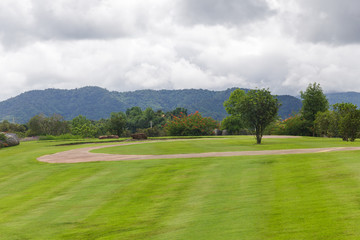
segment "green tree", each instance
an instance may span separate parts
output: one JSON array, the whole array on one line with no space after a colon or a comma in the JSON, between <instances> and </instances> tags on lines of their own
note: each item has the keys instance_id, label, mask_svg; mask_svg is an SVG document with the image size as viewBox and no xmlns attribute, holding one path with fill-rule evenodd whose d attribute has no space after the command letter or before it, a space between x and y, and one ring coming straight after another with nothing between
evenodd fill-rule
<instances>
[{"instance_id":1,"label":"green tree","mask_svg":"<svg viewBox=\"0 0 360 240\"><path fill-rule=\"evenodd\" d=\"M72 134L84 137L95 137L97 133L97 130L95 125L88 119L84 116L80 115L76 117L71 121L71 132Z\"/></svg>"},{"instance_id":2,"label":"green tree","mask_svg":"<svg viewBox=\"0 0 360 240\"><path fill-rule=\"evenodd\" d=\"M304 119L308 122L309 128L311 128L311 132L315 135L314 122L316 118L316 114L319 112L324 112L328 109L329 105L328 101L319 84L315 82L316 83L310 84L309 84L305 92L301 91L300 93L302 100L302 104L301 113Z\"/></svg>"},{"instance_id":3,"label":"green tree","mask_svg":"<svg viewBox=\"0 0 360 240\"><path fill-rule=\"evenodd\" d=\"M70 132L69 123L66 121L65 121L64 117L58 114L53 114L51 117L47 118L47 134L56 136L68 133Z\"/></svg>"},{"instance_id":4,"label":"green tree","mask_svg":"<svg viewBox=\"0 0 360 240\"><path fill-rule=\"evenodd\" d=\"M343 140L346 141L355 141L358 135L360 128L360 110L357 109L357 106L351 103L339 103L333 105L334 111L338 116L338 127L339 133Z\"/></svg>"},{"instance_id":5,"label":"green tree","mask_svg":"<svg viewBox=\"0 0 360 240\"><path fill-rule=\"evenodd\" d=\"M230 134L241 134L241 132L246 132L245 128L243 125L241 117L236 115L230 115L223 119L221 123L221 129L224 130L226 129Z\"/></svg>"},{"instance_id":6,"label":"green tree","mask_svg":"<svg viewBox=\"0 0 360 240\"><path fill-rule=\"evenodd\" d=\"M311 132L308 123L300 114L296 114L296 115L290 117L286 119L281 122L282 130L282 134L286 135L305 136L311 135Z\"/></svg>"},{"instance_id":7,"label":"green tree","mask_svg":"<svg viewBox=\"0 0 360 240\"><path fill-rule=\"evenodd\" d=\"M39 114L30 119L28 123L29 129L28 135L32 136L47 135L55 135L53 136L64 134L70 132L69 125L67 121L65 121L64 117L58 114L54 114L50 117L47 117L43 114Z\"/></svg>"},{"instance_id":8,"label":"green tree","mask_svg":"<svg viewBox=\"0 0 360 240\"><path fill-rule=\"evenodd\" d=\"M230 96L229 100L224 103L227 112L233 115L240 116L243 123L255 132L257 144L261 144L262 138L266 127L276 119L280 104L277 98L271 95L270 91L267 89L257 89L255 90L251 90L246 94L241 90L235 90Z\"/></svg>"},{"instance_id":9,"label":"green tree","mask_svg":"<svg viewBox=\"0 0 360 240\"><path fill-rule=\"evenodd\" d=\"M126 115L122 112L117 112L119 113L112 112L109 121L109 128L110 132L119 136L121 136L121 135L125 129L126 125Z\"/></svg>"},{"instance_id":10,"label":"green tree","mask_svg":"<svg viewBox=\"0 0 360 240\"><path fill-rule=\"evenodd\" d=\"M178 107L177 108L173 110L166 113L167 117L169 118L173 118L174 116L176 117L180 117L182 115L188 115L188 110L186 108Z\"/></svg>"},{"instance_id":11,"label":"green tree","mask_svg":"<svg viewBox=\"0 0 360 240\"><path fill-rule=\"evenodd\" d=\"M47 135L46 134L46 116L43 114L38 114L40 115L36 115L30 119L28 123L29 131L27 134L31 136Z\"/></svg>"},{"instance_id":12,"label":"green tree","mask_svg":"<svg viewBox=\"0 0 360 240\"><path fill-rule=\"evenodd\" d=\"M128 129L132 132L136 132L137 127L138 128L142 128L142 119L143 112L141 108L139 107L133 107L131 108L126 110L127 126Z\"/></svg>"},{"instance_id":13,"label":"green tree","mask_svg":"<svg viewBox=\"0 0 360 240\"><path fill-rule=\"evenodd\" d=\"M338 114L333 111L328 110L324 112L319 112L316 114L316 118L314 122L315 129L316 133L320 136L335 137L339 136L338 127L339 118L339 114Z\"/></svg>"},{"instance_id":14,"label":"green tree","mask_svg":"<svg viewBox=\"0 0 360 240\"><path fill-rule=\"evenodd\" d=\"M243 120L241 116L240 104L242 100L245 96L246 95L244 91L240 89L235 89L230 95L229 99L222 104L224 105L226 112L231 115L222 120L222 127L223 129L227 129L231 134L237 133L246 126L244 126Z\"/></svg>"},{"instance_id":15,"label":"green tree","mask_svg":"<svg viewBox=\"0 0 360 240\"><path fill-rule=\"evenodd\" d=\"M210 117L202 117L200 113L197 110L195 113L188 115L183 114L178 117L174 116L173 119L169 120L164 127L168 135L173 136L198 136L209 135L213 134L214 129L219 127L218 123Z\"/></svg>"}]
</instances>

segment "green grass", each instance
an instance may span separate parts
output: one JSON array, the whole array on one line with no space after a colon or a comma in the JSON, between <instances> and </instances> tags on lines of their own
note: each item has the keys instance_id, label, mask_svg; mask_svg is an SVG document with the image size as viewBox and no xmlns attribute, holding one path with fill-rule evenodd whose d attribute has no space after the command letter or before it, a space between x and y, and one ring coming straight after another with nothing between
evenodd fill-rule
<instances>
[{"instance_id":1,"label":"green grass","mask_svg":"<svg viewBox=\"0 0 360 240\"><path fill-rule=\"evenodd\" d=\"M22 143L19 147L0 149L0 239L173 239L277 239L360 239L360 153L355 151L312 154L185 159L150 160L121 162L103 162L72 164L49 164L37 162L36 157L47 154L86 146L53 146L59 142L42 141ZM327 139L310 139L304 138L296 141L316 144L318 147L339 144L343 146L352 145ZM282 139L269 139L263 142L269 145L285 148ZM253 147L253 138L240 138L231 139ZM190 140L187 144L198 144L198 141ZM233 148L224 143L223 147ZM298 146L295 141L290 144ZM137 145L142 147L149 144Z\"/></svg>"},{"instance_id":2,"label":"green grass","mask_svg":"<svg viewBox=\"0 0 360 240\"><path fill-rule=\"evenodd\" d=\"M182 140L163 142L146 142L146 144L137 145L129 145L93 150L93 152L98 153L121 154L131 155L136 154L161 154L159 155L168 154L191 153L218 152L245 151L273 150L286 149L320 148L333 147L337 147L360 146L360 141L352 142L345 142L340 139L330 138L326 138L318 139L320 138L307 137L283 139L263 139L262 145L256 144L254 137L248 136L237 136L239 137L217 138L205 138L189 140Z\"/></svg>"}]
</instances>

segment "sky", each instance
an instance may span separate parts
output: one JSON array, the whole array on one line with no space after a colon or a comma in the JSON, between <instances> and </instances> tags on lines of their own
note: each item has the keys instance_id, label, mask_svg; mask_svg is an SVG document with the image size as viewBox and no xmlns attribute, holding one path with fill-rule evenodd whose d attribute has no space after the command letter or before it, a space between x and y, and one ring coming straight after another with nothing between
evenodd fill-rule
<instances>
[{"instance_id":1,"label":"sky","mask_svg":"<svg viewBox=\"0 0 360 240\"><path fill-rule=\"evenodd\" d=\"M222 90L233 87L248 88L268 88L273 94L284 94L297 95L313 82L319 83L325 92L360 91L360 1L356 0L173 0L124 1L119 0L0 0L0 101L4 100L30 90L38 90L50 88L71 89L87 86L98 86L113 91L130 91L144 89L199 89Z\"/></svg>"}]
</instances>

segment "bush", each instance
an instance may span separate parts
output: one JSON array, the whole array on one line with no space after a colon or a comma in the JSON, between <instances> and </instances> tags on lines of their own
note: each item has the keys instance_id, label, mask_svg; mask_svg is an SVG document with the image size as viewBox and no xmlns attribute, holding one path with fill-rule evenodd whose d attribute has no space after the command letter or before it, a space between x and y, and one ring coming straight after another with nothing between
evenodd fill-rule
<instances>
[{"instance_id":1,"label":"bush","mask_svg":"<svg viewBox=\"0 0 360 240\"><path fill-rule=\"evenodd\" d=\"M165 125L164 128L167 134L173 136L193 136L212 135L215 128L219 128L219 124L216 121L209 117L202 117L200 113L196 111L196 113L188 115L181 113L180 117L173 116L173 119L168 121Z\"/></svg>"},{"instance_id":2,"label":"bush","mask_svg":"<svg viewBox=\"0 0 360 240\"><path fill-rule=\"evenodd\" d=\"M0 134L0 148L2 148L6 146L6 138L5 134L1 133Z\"/></svg>"},{"instance_id":3,"label":"bush","mask_svg":"<svg viewBox=\"0 0 360 240\"><path fill-rule=\"evenodd\" d=\"M62 134L64 135L55 136L51 135L41 136L40 135L39 140L65 140L78 139L82 139L82 136L69 134Z\"/></svg>"},{"instance_id":4,"label":"bush","mask_svg":"<svg viewBox=\"0 0 360 240\"><path fill-rule=\"evenodd\" d=\"M126 129L122 132L121 137L127 137L125 138L131 137L132 132L131 131L131 130Z\"/></svg>"},{"instance_id":5,"label":"bush","mask_svg":"<svg viewBox=\"0 0 360 240\"><path fill-rule=\"evenodd\" d=\"M6 137L4 133L0 133L0 141L6 141Z\"/></svg>"},{"instance_id":6,"label":"bush","mask_svg":"<svg viewBox=\"0 0 360 240\"><path fill-rule=\"evenodd\" d=\"M223 120L221 124L221 130L227 130L229 134L234 135L247 135L251 134L244 126L243 124L240 116L232 115L230 115L223 119Z\"/></svg>"},{"instance_id":7,"label":"bush","mask_svg":"<svg viewBox=\"0 0 360 240\"><path fill-rule=\"evenodd\" d=\"M311 136L312 134L312 126L309 122L304 119L303 119L301 115L294 115L282 121L280 121L276 122L269 126L266 132L267 134L282 135L286 135L305 136Z\"/></svg>"},{"instance_id":8,"label":"bush","mask_svg":"<svg viewBox=\"0 0 360 240\"><path fill-rule=\"evenodd\" d=\"M143 133L147 135L145 136L152 137L159 137L164 136L166 135L165 131L157 127L152 127L154 128L138 129L137 129L136 133Z\"/></svg>"}]
</instances>

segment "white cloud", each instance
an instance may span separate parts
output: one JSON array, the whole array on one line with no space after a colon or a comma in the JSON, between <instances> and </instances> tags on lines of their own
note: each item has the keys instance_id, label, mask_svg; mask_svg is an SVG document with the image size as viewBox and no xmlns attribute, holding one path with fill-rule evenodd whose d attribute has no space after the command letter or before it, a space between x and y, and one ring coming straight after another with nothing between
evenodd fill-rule
<instances>
[{"instance_id":1,"label":"white cloud","mask_svg":"<svg viewBox=\"0 0 360 240\"><path fill-rule=\"evenodd\" d=\"M319 82L325 91L344 91L353 90L360 91L360 85L357 78L360 74L357 64L360 54L359 33L356 18L359 14L358 2L351 0L341 3L337 1L311 0L218 1L199 1L179 0L175 1L157 0L146 1L88 0L73 1L69 0L2 0L0 4L0 84L7 87L0 88L0 101L28 90L51 88L73 88L91 85L103 87L113 90L124 91L148 88L157 89L191 88L224 89L229 87L258 88L265 87L278 94L291 94L296 95L311 82Z\"/></svg>"}]
</instances>

